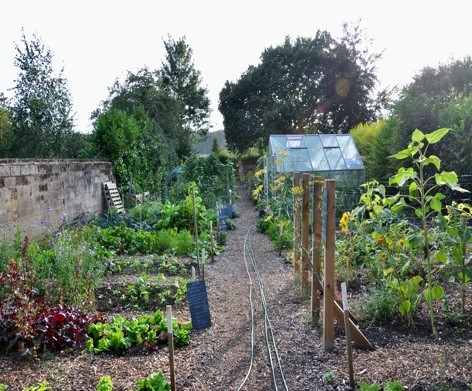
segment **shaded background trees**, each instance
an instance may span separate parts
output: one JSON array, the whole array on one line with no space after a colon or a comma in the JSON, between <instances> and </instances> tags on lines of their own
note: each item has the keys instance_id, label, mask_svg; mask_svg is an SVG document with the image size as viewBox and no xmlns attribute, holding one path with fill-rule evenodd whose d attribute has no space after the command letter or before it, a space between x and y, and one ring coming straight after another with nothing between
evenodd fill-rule
<instances>
[{"instance_id":1,"label":"shaded background trees","mask_svg":"<svg viewBox=\"0 0 472 391\"><path fill-rule=\"evenodd\" d=\"M236 150L243 151L260 141L266 146L269 134L316 133L345 133L357 124L375 119L381 106L379 97L372 94L377 81L374 63L381 55L370 55L367 50L361 48L363 43L362 30L357 26L351 31L349 25L344 25L344 37L340 40L335 40L327 31L318 31L313 38L298 38L292 41L288 36L282 45L266 49L261 56L261 63L256 66L250 66L236 83L227 82L220 94L220 110L224 117L225 134L229 146Z\"/></svg>"},{"instance_id":2,"label":"shaded background trees","mask_svg":"<svg viewBox=\"0 0 472 391\"><path fill-rule=\"evenodd\" d=\"M350 131L364 160L368 180L373 179L384 181L396 172L400 164L408 164L408 161L396 161L388 157L398 151L406 148L414 130L419 129L426 134L443 127L450 128L449 132L440 143L431 145L429 153L436 155L441 159L443 169L449 171L455 171L460 177L461 186L472 191L472 61L470 57L459 60L454 60L447 64L441 64L437 68L427 67L414 76L413 81L402 88L398 97L392 104L392 108L383 121L359 125Z\"/></svg>"}]
</instances>

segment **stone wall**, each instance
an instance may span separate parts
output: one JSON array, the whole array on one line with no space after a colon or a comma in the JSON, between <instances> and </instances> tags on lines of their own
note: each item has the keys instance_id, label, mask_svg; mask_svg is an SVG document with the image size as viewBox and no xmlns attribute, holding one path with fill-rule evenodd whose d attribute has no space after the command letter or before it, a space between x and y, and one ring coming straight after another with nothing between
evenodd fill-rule
<instances>
[{"instance_id":1,"label":"stone wall","mask_svg":"<svg viewBox=\"0 0 472 391\"><path fill-rule=\"evenodd\" d=\"M102 186L103 182L114 181L111 163L105 161L91 160L44 160L22 159L0 159L0 238L13 238L16 231L20 229L23 236L36 237L43 233L51 232L63 223L69 223L81 216L89 216L102 213L106 207Z\"/></svg>"}]
</instances>

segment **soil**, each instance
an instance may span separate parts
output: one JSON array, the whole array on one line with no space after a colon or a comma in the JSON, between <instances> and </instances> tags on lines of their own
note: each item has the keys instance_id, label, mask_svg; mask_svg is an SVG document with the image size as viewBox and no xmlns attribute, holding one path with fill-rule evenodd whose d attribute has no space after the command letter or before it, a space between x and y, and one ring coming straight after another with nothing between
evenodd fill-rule
<instances>
[{"instance_id":1,"label":"soil","mask_svg":"<svg viewBox=\"0 0 472 391\"><path fill-rule=\"evenodd\" d=\"M335 329L335 346L332 352L324 352L321 325L311 319L308 299L303 297L286 254L279 254L267 237L253 229L258 216L253 204L240 189L240 197L235 206L240 216L234 220L238 229L228 232L225 250L204 270L211 315L212 327L193 331L190 346L175 349L176 390L275 390L264 337L264 318L260 291L250 266L254 309L254 363L244 385L240 388L250 366L250 345L251 329L249 299L250 281L246 270L245 243L249 229L253 252L263 284L263 290L270 320L287 387L291 390L349 390L345 336L339 325ZM416 328L406 328L400 321L382 328L369 323L359 323L361 330L375 347L374 352L353 348L354 377L356 381L376 382L383 384L391 380L400 381L407 390L470 390L472 382L472 335L470 306L467 310L470 318L460 321L438 317L438 337L431 336L426 308L416 320ZM45 381L55 390L95 390L100 376L111 375L115 390L134 390L137 381L161 370L170 379L167 346L162 346L156 349L135 349L123 355L77 353L65 352L24 362L14 353L0 357L0 382L8 385L7 391L15 391ZM174 305L174 316L184 321L190 321L188 304ZM116 311L123 315L131 316L140 312L136 308L118 307ZM104 286L117 284L117 279L111 278ZM279 375L277 389L284 389ZM468 302L472 302L471 289L469 285ZM133 280L122 277L128 283ZM103 307L107 312L113 309Z\"/></svg>"}]
</instances>

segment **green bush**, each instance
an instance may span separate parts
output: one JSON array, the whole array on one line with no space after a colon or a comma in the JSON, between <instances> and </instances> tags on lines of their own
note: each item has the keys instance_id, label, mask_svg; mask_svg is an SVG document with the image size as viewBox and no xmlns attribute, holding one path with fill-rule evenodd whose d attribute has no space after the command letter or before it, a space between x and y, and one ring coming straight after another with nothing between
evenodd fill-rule
<instances>
[{"instance_id":1,"label":"green bush","mask_svg":"<svg viewBox=\"0 0 472 391\"><path fill-rule=\"evenodd\" d=\"M384 324L392 320L397 312L398 311L399 301L396 295L392 294L386 287L378 287L371 294L367 294L361 297L356 309L360 312L360 319L372 321L378 324Z\"/></svg>"}]
</instances>

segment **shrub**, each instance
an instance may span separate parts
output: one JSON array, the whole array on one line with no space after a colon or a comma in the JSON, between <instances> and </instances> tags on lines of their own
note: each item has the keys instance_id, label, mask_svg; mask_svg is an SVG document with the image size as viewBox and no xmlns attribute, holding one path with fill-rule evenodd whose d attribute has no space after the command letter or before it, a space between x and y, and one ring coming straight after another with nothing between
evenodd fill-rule
<instances>
[{"instance_id":1,"label":"shrub","mask_svg":"<svg viewBox=\"0 0 472 391\"><path fill-rule=\"evenodd\" d=\"M377 322L377 324L384 324L393 319L398 309L399 302L397 296L392 294L386 287L378 287L371 294L367 294L363 296L358 304L358 309L361 319Z\"/></svg>"}]
</instances>

